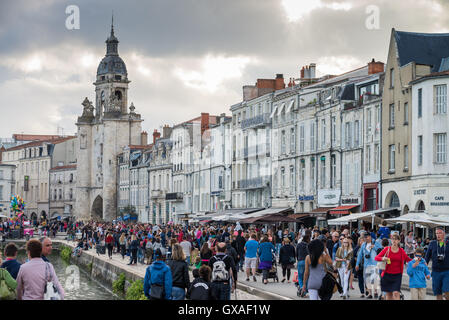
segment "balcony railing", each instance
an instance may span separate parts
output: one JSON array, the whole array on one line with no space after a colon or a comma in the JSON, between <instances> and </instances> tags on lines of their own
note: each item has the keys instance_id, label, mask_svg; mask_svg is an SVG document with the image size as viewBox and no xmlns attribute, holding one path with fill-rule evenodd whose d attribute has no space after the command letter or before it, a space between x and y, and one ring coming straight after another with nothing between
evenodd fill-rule
<instances>
[{"instance_id":1,"label":"balcony railing","mask_svg":"<svg viewBox=\"0 0 449 320\"><path fill-rule=\"evenodd\" d=\"M267 113L266 113L247 119L243 120L241 123L241 128L244 129L252 128L260 126L264 126L270 124L271 118L270 120L270 115Z\"/></svg>"},{"instance_id":2,"label":"balcony railing","mask_svg":"<svg viewBox=\"0 0 449 320\"><path fill-rule=\"evenodd\" d=\"M380 98L381 96L382 95L370 94L364 94L363 97L363 104L369 103L369 102Z\"/></svg>"},{"instance_id":3,"label":"balcony railing","mask_svg":"<svg viewBox=\"0 0 449 320\"><path fill-rule=\"evenodd\" d=\"M244 159L245 158L246 160L249 156L250 157L252 158L257 156L260 157L265 156L269 156L269 144L259 144L257 145L243 148Z\"/></svg>"},{"instance_id":4,"label":"balcony railing","mask_svg":"<svg viewBox=\"0 0 449 320\"><path fill-rule=\"evenodd\" d=\"M151 198L161 198L162 196L162 191L160 190L152 190L150 194L151 194Z\"/></svg>"},{"instance_id":5,"label":"balcony railing","mask_svg":"<svg viewBox=\"0 0 449 320\"><path fill-rule=\"evenodd\" d=\"M166 198L164 199L169 200L183 200L183 193L179 192L174 192L176 193L167 193L166 196Z\"/></svg>"},{"instance_id":6,"label":"balcony railing","mask_svg":"<svg viewBox=\"0 0 449 320\"><path fill-rule=\"evenodd\" d=\"M239 188L243 189L262 188L268 186L270 177L268 176L261 176L259 177L258 177L250 179L246 179L239 181Z\"/></svg>"}]
</instances>

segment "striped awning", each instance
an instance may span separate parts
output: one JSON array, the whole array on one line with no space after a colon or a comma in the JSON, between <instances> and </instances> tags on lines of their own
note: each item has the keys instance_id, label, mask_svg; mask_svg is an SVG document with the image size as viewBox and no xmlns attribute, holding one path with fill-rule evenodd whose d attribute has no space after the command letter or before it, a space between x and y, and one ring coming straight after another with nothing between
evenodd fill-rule
<instances>
[{"instance_id":1,"label":"striped awning","mask_svg":"<svg viewBox=\"0 0 449 320\"><path fill-rule=\"evenodd\" d=\"M329 211L329 214L350 214L350 210L354 208L360 206L358 205L348 205L344 206L341 206L334 208Z\"/></svg>"}]
</instances>

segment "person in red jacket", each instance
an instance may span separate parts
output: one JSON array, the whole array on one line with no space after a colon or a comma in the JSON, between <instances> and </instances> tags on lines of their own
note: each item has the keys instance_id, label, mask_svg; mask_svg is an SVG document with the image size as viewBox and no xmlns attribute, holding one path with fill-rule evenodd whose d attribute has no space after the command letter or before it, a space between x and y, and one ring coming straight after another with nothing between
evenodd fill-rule
<instances>
[{"instance_id":1,"label":"person in red jacket","mask_svg":"<svg viewBox=\"0 0 449 320\"><path fill-rule=\"evenodd\" d=\"M402 280L403 271L405 262L409 262L412 260L410 258L400 246L400 236L396 234L391 235L392 245L384 248L375 258L376 261L386 261L386 266L385 270L381 273L381 290L386 293L386 300L400 300L400 291Z\"/></svg>"},{"instance_id":2,"label":"person in red jacket","mask_svg":"<svg viewBox=\"0 0 449 320\"><path fill-rule=\"evenodd\" d=\"M108 255L110 259L112 259L113 245L114 239L111 233L108 233L106 237L106 238L105 242L108 250Z\"/></svg>"}]
</instances>

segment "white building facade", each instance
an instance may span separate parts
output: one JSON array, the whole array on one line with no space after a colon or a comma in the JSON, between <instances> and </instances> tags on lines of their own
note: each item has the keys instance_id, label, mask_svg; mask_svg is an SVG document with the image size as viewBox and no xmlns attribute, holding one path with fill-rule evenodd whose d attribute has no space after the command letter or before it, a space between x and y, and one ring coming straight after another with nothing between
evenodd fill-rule
<instances>
[{"instance_id":1,"label":"white building facade","mask_svg":"<svg viewBox=\"0 0 449 320\"><path fill-rule=\"evenodd\" d=\"M440 215L449 215L449 179L448 174L449 170L447 138L449 133L449 122L447 98L447 92L449 84L449 72L442 73L434 73L411 82L412 86L412 107L411 113L412 119L412 159L408 159L412 165L412 174L410 182L409 199L408 203L410 210L419 211L425 211L431 214Z\"/></svg>"},{"instance_id":2,"label":"white building facade","mask_svg":"<svg viewBox=\"0 0 449 320\"><path fill-rule=\"evenodd\" d=\"M11 218L11 211L10 207L11 197L14 196L15 185L15 181L16 177L15 178L16 165L0 163L0 215L4 215Z\"/></svg>"}]
</instances>

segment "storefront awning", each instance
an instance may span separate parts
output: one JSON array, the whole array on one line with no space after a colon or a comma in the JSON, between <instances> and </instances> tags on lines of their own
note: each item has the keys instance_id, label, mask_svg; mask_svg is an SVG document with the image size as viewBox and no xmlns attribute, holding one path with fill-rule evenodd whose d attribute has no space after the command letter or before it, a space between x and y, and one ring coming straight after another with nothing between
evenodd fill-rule
<instances>
[{"instance_id":1,"label":"storefront awning","mask_svg":"<svg viewBox=\"0 0 449 320\"><path fill-rule=\"evenodd\" d=\"M396 223L407 223L407 222L420 224L421 225L432 228L440 226L449 226L448 222L439 221L437 220L438 218L432 216L424 212L410 212L410 213L394 218L388 219L385 220L389 223L395 224Z\"/></svg>"},{"instance_id":2,"label":"storefront awning","mask_svg":"<svg viewBox=\"0 0 449 320\"><path fill-rule=\"evenodd\" d=\"M270 214L262 216L254 217L249 218L241 220L240 223L257 224L269 224L287 222L296 222L296 219L295 219L290 216L279 213L274 213L276 214Z\"/></svg>"},{"instance_id":3,"label":"storefront awning","mask_svg":"<svg viewBox=\"0 0 449 320\"><path fill-rule=\"evenodd\" d=\"M348 222L363 221L378 224L380 224L384 219L381 218L380 215L393 211L395 211L399 208L383 208L385 209L380 209L358 213L353 213L349 215L335 219L329 220L327 224L334 225L345 225L350 223Z\"/></svg>"},{"instance_id":4,"label":"storefront awning","mask_svg":"<svg viewBox=\"0 0 449 320\"><path fill-rule=\"evenodd\" d=\"M359 206L360 205L347 205L345 206L341 206L334 208L330 210L329 209L329 214L349 214L351 209L352 209Z\"/></svg>"},{"instance_id":5,"label":"storefront awning","mask_svg":"<svg viewBox=\"0 0 449 320\"><path fill-rule=\"evenodd\" d=\"M310 214L306 213L297 213L299 214L295 214L288 216L290 217L298 220L303 218L310 217Z\"/></svg>"},{"instance_id":6,"label":"storefront awning","mask_svg":"<svg viewBox=\"0 0 449 320\"><path fill-rule=\"evenodd\" d=\"M318 214L326 213L331 210L335 208L336 207L318 207L320 208L316 208L311 211L310 212L311 215Z\"/></svg>"},{"instance_id":7,"label":"storefront awning","mask_svg":"<svg viewBox=\"0 0 449 320\"><path fill-rule=\"evenodd\" d=\"M282 213L283 214L293 213L293 209L290 207L273 207L265 209L255 212L251 213L247 215L248 218L253 217L258 217L270 214Z\"/></svg>"},{"instance_id":8,"label":"storefront awning","mask_svg":"<svg viewBox=\"0 0 449 320\"><path fill-rule=\"evenodd\" d=\"M276 207L271 207L273 208L269 208L249 214L243 219L238 221L242 223L252 223L257 220L252 219L257 218L269 215L278 214L282 214L286 215L290 213L293 213L293 209L289 207L278 208Z\"/></svg>"}]
</instances>

